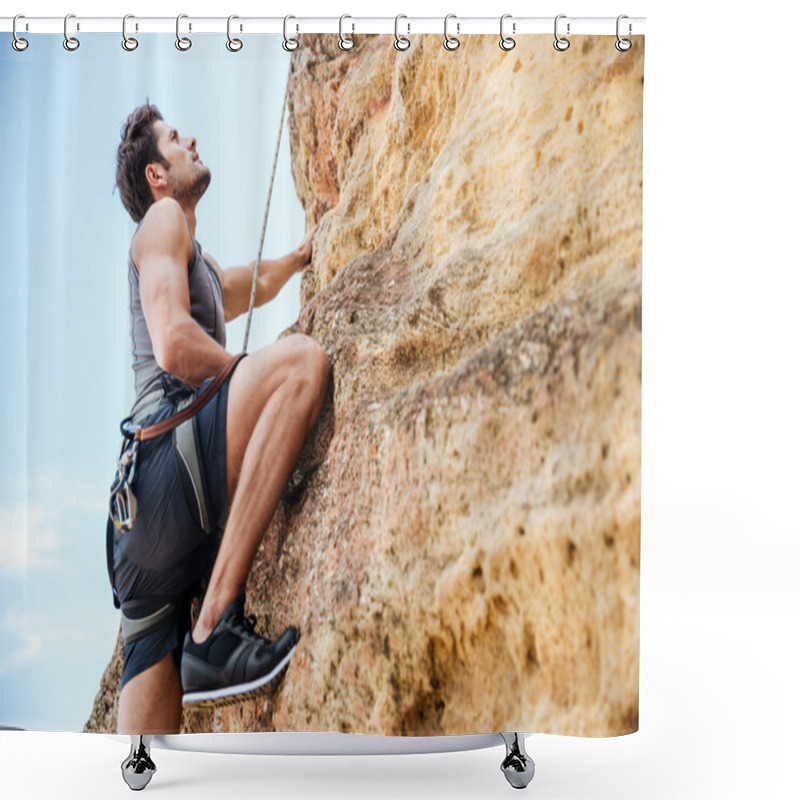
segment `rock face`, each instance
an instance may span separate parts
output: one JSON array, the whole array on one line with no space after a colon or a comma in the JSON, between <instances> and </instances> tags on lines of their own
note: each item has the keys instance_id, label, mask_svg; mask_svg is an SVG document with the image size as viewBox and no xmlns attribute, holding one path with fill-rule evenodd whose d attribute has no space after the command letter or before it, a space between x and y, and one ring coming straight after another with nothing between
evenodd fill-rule
<instances>
[{"instance_id":1,"label":"rock face","mask_svg":"<svg viewBox=\"0 0 800 800\"><path fill-rule=\"evenodd\" d=\"M331 396L264 539L248 583L249 606L269 633L295 623L303 632L292 665L268 697L219 711L184 713L185 731L318 730L391 734L460 734L518 730L596 736L630 733L638 728L641 358L642 38L626 53L617 52L610 37L574 37L569 51L557 53L549 36L519 36L514 51L500 51L496 36L463 36L459 50L448 53L437 36L416 36L409 51L398 54L388 36L357 36L354 51L340 52L335 35L305 35L292 63L290 118L293 175L310 223L321 220L312 267L304 278L299 329L321 342L334 365ZM98 696L87 730L114 730L120 667L119 644Z\"/></svg>"}]
</instances>

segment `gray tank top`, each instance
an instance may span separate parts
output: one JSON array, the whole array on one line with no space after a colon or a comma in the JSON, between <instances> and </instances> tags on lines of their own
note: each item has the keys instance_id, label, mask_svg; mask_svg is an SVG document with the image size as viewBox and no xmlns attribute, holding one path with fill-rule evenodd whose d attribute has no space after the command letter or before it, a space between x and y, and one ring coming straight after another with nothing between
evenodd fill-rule
<instances>
[{"instance_id":1,"label":"gray tank top","mask_svg":"<svg viewBox=\"0 0 800 800\"><path fill-rule=\"evenodd\" d=\"M189 387L159 366L154 355L153 347L142 308L139 283L139 275L129 250L128 270L131 331L136 397L137 402L146 394L156 388L162 388L167 392ZM226 344L226 337L221 282L216 272L204 257L201 246L190 232L193 246L193 254L188 266L188 279L192 318L213 338L224 348Z\"/></svg>"}]
</instances>

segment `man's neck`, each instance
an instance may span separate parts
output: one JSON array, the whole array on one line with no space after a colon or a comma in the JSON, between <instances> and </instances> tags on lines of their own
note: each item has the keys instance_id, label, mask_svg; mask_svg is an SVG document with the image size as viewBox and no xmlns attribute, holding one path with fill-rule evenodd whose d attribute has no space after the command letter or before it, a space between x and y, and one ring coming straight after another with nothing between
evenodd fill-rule
<instances>
[{"instance_id":1,"label":"man's neck","mask_svg":"<svg viewBox=\"0 0 800 800\"><path fill-rule=\"evenodd\" d=\"M184 212L190 229L192 234L192 236L196 238L196 220L195 209L193 208L188 209L184 208Z\"/></svg>"},{"instance_id":2,"label":"man's neck","mask_svg":"<svg viewBox=\"0 0 800 800\"><path fill-rule=\"evenodd\" d=\"M195 204L191 205L186 204L169 192L159 193L154 192L153 195L155 202L166 197L171 197L178 202L185 216L192 235L194 237L196 237L196 227L197 223L195 211Z\"/></svg>"}]
</instances>

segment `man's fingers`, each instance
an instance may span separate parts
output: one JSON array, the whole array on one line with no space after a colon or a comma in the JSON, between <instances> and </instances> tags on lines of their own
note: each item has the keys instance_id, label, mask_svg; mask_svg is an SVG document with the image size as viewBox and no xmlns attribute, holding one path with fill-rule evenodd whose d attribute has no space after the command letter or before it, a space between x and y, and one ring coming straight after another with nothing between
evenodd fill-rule
<instances>
[{"instance_id":1,"label":"man's fingers","mask_svg":"<svg viewBox=\"0 0 800 800\"><path fill-rule=\"evenodd\" d=\"M302 246L308 251L308 255L310 256L312 241L318 230L320 226L319 221L312 229L307 232L304 238Z\"/></svg>"}]
</instances>

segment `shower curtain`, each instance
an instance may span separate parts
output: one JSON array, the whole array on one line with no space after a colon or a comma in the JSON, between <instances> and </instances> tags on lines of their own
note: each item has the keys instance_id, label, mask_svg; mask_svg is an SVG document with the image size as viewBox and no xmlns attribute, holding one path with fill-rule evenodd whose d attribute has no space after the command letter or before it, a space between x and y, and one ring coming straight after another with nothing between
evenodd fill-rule
<instances>
[{"instance_id":1,"label":"shower curtain","mask_svg":"<svg viewBox=\"0 0 800 800\"><path fill-rule=\"evenodd\" d=\"M418 34L404 52L386 35L355 36L353 49L341 50L337 35L304 34L291 54L276 35L248 36L238 53L225 49L226 36L200 36L182 53L171 35L147 34L134 52L123 50L118 34L86 34L77 51L67 52L61 36L39 35L20 53L0 37L0 233L0 437L0 565L1 725L32 729L115 732L124 654L119 611L112 602L106 546L109 493L120 449L120 423L134 403L128 252L137 229L115 184L117 146L128 114L149 101L194 147L213 177L196 207L196 239L223 269L255 262L276 149L277 159L261 265L268 272L313 232L310 262L276 282L276 297L255 309L247 350L252 355L295 333L314 339L331 363L329 390L261 539L245 584L246 611L255 615L257 634L272 638L291 625L301 635L287 668L259 696L212 708L183 707L181 732L328 731L396 735L470 734L512 730L590 736L618 736L638 729L642 269L641 265L643 36L622 53L608 36L575 36L565 52L553 48L553 36L521 35L507 52L489 35L464 36L457 50L444 49L441 36ZM227 324L225 345L231 356L242 349L246 314ZM219 481L219 465L203 464L205 481ZM190 607L194 621L202 604L202 588Z\"/></svg>"}]
</instances>

